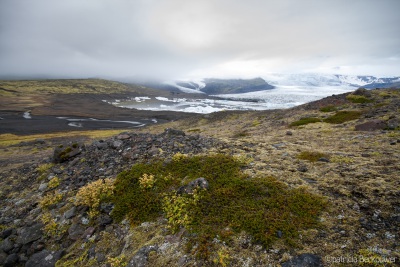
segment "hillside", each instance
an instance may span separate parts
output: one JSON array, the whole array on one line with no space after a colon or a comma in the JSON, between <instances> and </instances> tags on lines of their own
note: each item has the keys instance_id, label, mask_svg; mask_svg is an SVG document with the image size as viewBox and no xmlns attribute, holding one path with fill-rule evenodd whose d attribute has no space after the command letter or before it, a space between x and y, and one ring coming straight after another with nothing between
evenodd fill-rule
<instances>
[{"instance_id":1,"label":"hillside","mask_svg":"<svg viewBox=\"0 0 400 267\"><path fill-rule=\"evenodd\" d=\"M20 137L7 134L0 135L1 218L0 264L7 266L55 266L111 266L270 266L306 266L304 262L312 262L313 266L331 266L369 264L373 266L391 266L399 262L400 252L398 240L400 229L399 177L400 165L400 89L381 89L372 91L358 90L352 93L337 95L290 109L255 112L221 112L198 116L191 116L163 124L155 124L144 128L121 132L115 136L95 138L74 134L24 136L21 143L14 141Z\"/></svg>"}]
</instances>

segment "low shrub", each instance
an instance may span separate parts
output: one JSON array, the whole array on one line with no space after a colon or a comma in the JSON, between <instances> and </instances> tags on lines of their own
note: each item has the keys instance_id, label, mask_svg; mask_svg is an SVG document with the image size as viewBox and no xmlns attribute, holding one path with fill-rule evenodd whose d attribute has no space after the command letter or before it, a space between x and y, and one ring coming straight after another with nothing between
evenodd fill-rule
<instances>
[{"instance_id":1,"label":"low shrub","mask_svg":"<svg viewBox=\"0 0 400 267\"><path fill-rule=\"evenodd\" d=\"M369 103L373 102L373 100L361 95L358 95L350 94L346 96L346 99L353 103L360 103L362 104Z\"/></svg>"},{"instance_id":2,"label":"low shrub","mask_svg":"<svg viewBox=\"0 0 400 267\"><path fill-rule=\"evenodd\" d=\"M89 215L91 218L96 217L99 213L99 208L101 203L110 199L113 194L114 187L113 180L109 178L105 179L100 179L90 183L85 186L80 188L76 196L75 203L77 205L84 205L89 207Z\"/></svg>"},{"instance_id":3,"label":"low shrub","mask_svg":"<svg viewBox=\"0 0 400 267\"><path fill-rule=\"evenodd\" d=\"M361 117L362 113L363 112L357 111L339 111L335 114L323 120L325 122L333 124L340 124L349 121L357 119Z\"/></svg>"},{"instance_id":4,"label":"low shrub","mask_svg":"<svg viewBox=\"0 0 400 267\"><path fill-rule=\"evenodd\" d=\"M162 215L168 219L169 225L174 232L183 227L191 233L189 240L189 248L193 248L196 255L205 258L209 257L211 252L213 238L219 238L228 242L234 233L246 232L253 237L253 241L266 247L272 244L277 238L278 230L283 234L282 239L288 244L294 244L294 239L298 236L299 230L318 226L318 216L327 204L322 197L312 194L303 189L291 189L283 183L272 177L265 177L251 178L241 171L244 164L229 156L219 154L208 156L180 157L168 162L158 161L148 164L136 164L130 170L120 173L116 180L114 194L111 200L115 205L112 215L118 222L127 217L131 223L137 225L143 222L155 220ZM178 194L177 190L183 185L203 176L210 184L207 190L196 190L191 194ZM154 175L154 185L144 191L140 183L140 178L149 173Z\"/></svg>"},{"instance_id":5,"label":"low shrub","mask_svg":"<svg viewBox=\"0 0 400 267\"><path fill-rule=\"evenodd\" d=\"M53 189L59 186L60 184L60 179L56 176L54 177L49 181L48 186L49 189Z\"/></svg>"},{"instance_id":6,"label":"low shrub","mask_svg":"<svg viewBox=\"0 0 400 267\"><path fill-rule=\"evenodd\" d=\"M41 209L47 209L53 205L57 204L58 203L63 199L63 195L62 194L57 192L52 192L54 193L50 193L45 196L40 200L39 205Z\"/></svg>"},{"instance_id":7,"label":"low shrub","mask_svg":"<svg viewBox=\"0 0 400 267\"><path fill-rule=\"evenodd\" d=\"M308 125L306 124L321 122L322 120L318 118L313 117L310 117L306 118L301 118L300 120L292 122L289 126L295 126Z\"/></svg>"},{"instance_id":8,"label":"low shrub","mask_svg":"<svg viewBox=\"0 0 400 267\"><path fill-rule=\"evenodd\" d=\"M332 112L337 110L337 109L336 107L332 105L327 105L329 106L321 107L320 110L322 112Z\"/></svg>"},{"instance_id":9,"label":"low shrub","mask_svg":"<svg viewBox=\"0 0 400 267\"><path fill-rule=\"evenodd\" d=\"M326 158L327 156L326 154L318 152L306 151L304 151L297 155L297 157L298 159L305 160L312 162L316 162L317 161L321 158Z\"/></svg>"}]
</instances>

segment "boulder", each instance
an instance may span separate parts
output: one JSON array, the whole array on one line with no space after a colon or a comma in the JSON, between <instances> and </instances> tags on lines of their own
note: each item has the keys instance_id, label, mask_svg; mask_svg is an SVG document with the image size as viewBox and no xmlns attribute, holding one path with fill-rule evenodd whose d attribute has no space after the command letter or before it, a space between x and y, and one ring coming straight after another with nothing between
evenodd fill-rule
<instances>
[{"instance_id":1,"label":"boulder","mask_svg":"<svg viewBox=\"0 0 400 267\"><path fill-rule=\"evenodd\" d=\"M39 223L30 227L24 228L22 228L19 234L17 241L17 243L24 245L30 243L39 239L43 236L43 234L42 230L43 224Z\"/></svg>"},{"instance_id":2,"label":"boulder","mask_svg":"<svg viewBox=\"0 0 400 267\"><path fill-rule=\"evenodd\" d=\"M52 251L44 250L40 252L32 255L28 261L26 262L25 267L54 267L57 261L63 256L64 252L65 251Z\"/></svg>"},{"instance_id":3,"label":"boulder","mask_svg":"<svg viewBox=\"0 0 400 267\"><path fill-rule=\"evenodd\" d=\"M368 90L364 88L360 88L358 89L351 94L356 95L368 97L372 97L371 96L370 90L369 92Z\"/></svg>"},{"instance_id":4,"label":"boulder","mask_svg":"<svg viewBox=\"0 0 400 267\"><path fill-rule=\"evenodd\" d=\"M76 156L82 152L82 148L83 146L76 143L73 144L68 146L62 145L57 146L54 150L53 157L53 162L57 163L61 163L67 161Z\"/></svg>"},{"instance_id":5,"label":"boulder","mask_svg":"<svg viewBox=\"0 0 400 267\"><path fill-rule=\"evenodd\" d=\"M79 240L77 239L81 238L85 231L85 229L82 225L75 223L73 224L72 224L68 230L68 237L72 240Z\"/></svg>"}]
</instances>

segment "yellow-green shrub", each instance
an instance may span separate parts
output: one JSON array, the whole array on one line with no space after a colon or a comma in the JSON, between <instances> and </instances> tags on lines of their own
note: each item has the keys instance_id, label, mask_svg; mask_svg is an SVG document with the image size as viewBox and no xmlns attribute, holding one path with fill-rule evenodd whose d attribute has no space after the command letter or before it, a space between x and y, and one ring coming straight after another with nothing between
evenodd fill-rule
<instances>
[{"instance_id":1,"label":"yellow-green shrub","mask_svg":"<svg viewBox=\"0 0 400 267\"><path fill-rule=\"evenodd\" d=\"M63 196L62 194L58 192L53 192L55 193L50 193L43 197L39 203L39 205L42 209L46 209L53 205L58 203L62 200Z\"/></svg>"},{"instance_id":2,"label":"yellow-green shrub","mask_svg":"<svg viewBox=\"0 0 400 267\"><path fill-rule=\"evenodd\" d=\"M162 206L165 213L165 215L168 220L169 227L175 232L182 226L186 228L189 228L192 221L193 215L190 213L199 201L201 197L195 188L192 194L179 195L174 193L167 195L163 198L163 202Z\"/></svg>"},{"instance_id":3,"label":"yellow-green shrub","mask_svg":"<svg viewBox=\"0 0 400 267\"><path fill-rule=\"evenodd\" d=\"M60 180L59 178L55 176L56 177L54 177L49 181L48 186L49 189L53 189L59 186L60 184Z\"/></svg>"},{"instance_id":4,"label":"yellow-green shrub","mask_svg":"<svg viewBox=\"0 0 400 267\"><path fill-rule=\"evenodd\" d=\"M150 189L154 186L155 182L155 178L154 175L151 174L149 175L145 173L139 179L139 184L142 189Z\"/></svg>"},{"instance_id":5,"label":"yellow-green shrub","mask_svg":"<svg viewBox=\"0 0 400 267\"><path fill-rule=\"evenodd\" d=\"M99 214L99 207L101 202L111 197L113 193L114 188L114 184L112 179L108 178L103 180L102 179L92 182L81 188L79 190L76 196L75 205L84 205L90 208L89 212L89 216L92 218Z\"/></svg>"}]
</instances>

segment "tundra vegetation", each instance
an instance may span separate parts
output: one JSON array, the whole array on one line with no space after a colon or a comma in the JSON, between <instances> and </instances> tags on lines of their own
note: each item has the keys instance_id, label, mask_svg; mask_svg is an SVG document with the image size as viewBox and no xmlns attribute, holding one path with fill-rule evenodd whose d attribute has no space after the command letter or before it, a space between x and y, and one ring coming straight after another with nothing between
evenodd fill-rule
<instances>
[{"instance_id":1,"label":"tundra vegetation","mask_svg":"<svg viewBox=\"0 0 400 267\"><path fill-rule=\"evenodd\" d=\"M19 136L8 134L0 136L1 261L12 260L11 254L17 254L16 266L24 266L26 262L40 256L41 260L54 260L55 266L134 266L140 264L147 266L286 266L310 256L314 263L320 262L325 266L338 266L334 259L357 259L353 266L388 266L399 261L400 251L398 244L399 223L400 119L400 94L398 88L355 92L331 97L286 110L247 112L221 112L174 121L128 132L114 131L93 131ZM83 149L80 153L57 163L51 163L55 148L73 148L74 143ZM377 122L384 127L355 131L357 125ZM207 180L207 186L188 188L198 178ZM11 94L19 89L7 87L4 93ZM176 129L171 135L165 128ZM89 81L78 86L94 85Z\"/></svg>"}]
</instances>

